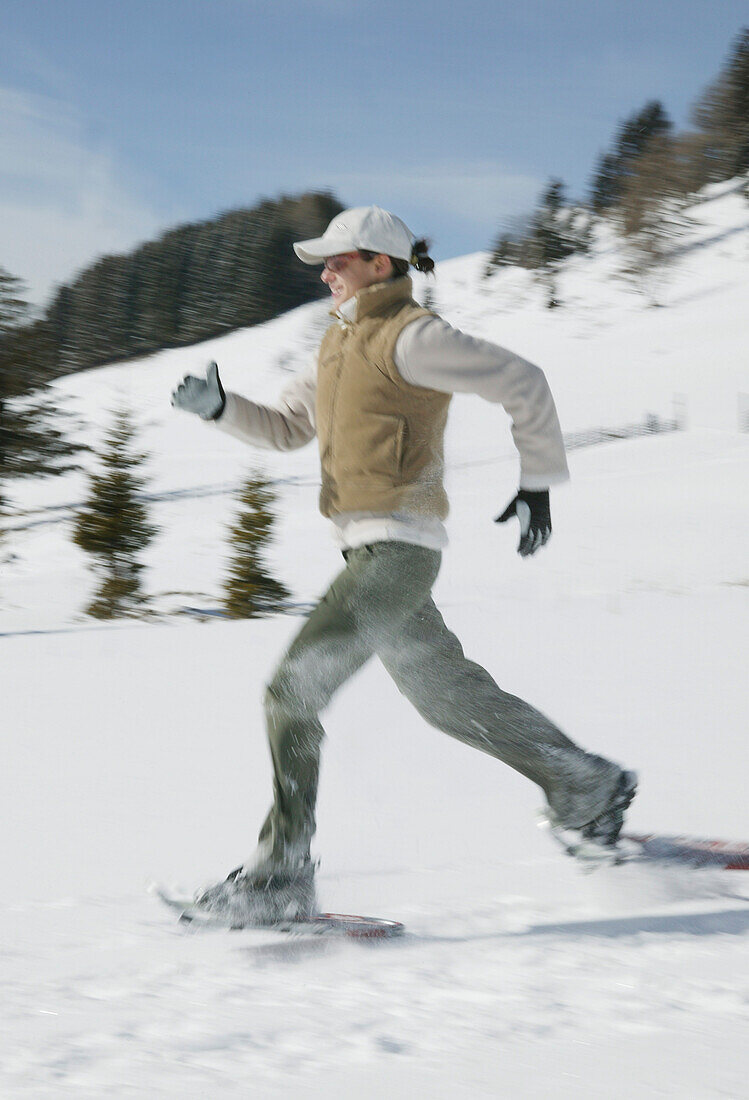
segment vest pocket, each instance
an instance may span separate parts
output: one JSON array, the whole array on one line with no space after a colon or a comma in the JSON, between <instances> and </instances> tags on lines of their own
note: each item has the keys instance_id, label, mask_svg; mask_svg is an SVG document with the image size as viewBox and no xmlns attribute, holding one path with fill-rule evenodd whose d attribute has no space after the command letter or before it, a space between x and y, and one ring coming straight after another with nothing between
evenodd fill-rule
<instances>
[{"instance_id":1,"label":"vest pocket","mask_svg":"<svg viewBox=\"0 0 749 1100\"><path fill-rule=\"evenodd\" d=\"M354 431L355 443L348 468L348 473L358 479L370 477L379 481L384 480L391 484L398 481L402 470L407 431L407 418L398 415L375 412L365 412L361 416Z\"/></svg>"}]
</instances>

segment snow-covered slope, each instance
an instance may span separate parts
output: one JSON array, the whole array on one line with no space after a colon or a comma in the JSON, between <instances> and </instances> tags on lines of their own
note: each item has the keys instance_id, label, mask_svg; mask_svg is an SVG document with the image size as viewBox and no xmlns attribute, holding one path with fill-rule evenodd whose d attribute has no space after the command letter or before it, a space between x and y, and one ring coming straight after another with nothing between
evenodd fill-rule
<instances>
[{"instance_id":1,"label":"snow-covered slope","mask_svg":"<svg viewBox=\"0 0 749 1100\"><path fill-rule=\"evenodd\" d=\"M323 906L404 919L410 936L376 951L351 945L285 943L256 933L194 936L176 928L143 891L148 876L195 886L222 875L249 853L270 792L260 705L262 686L301 620L296 614L249 622L198 623L173 614L182 606L214 607L222 574L232 491L247 468L259 463L277 482L280 509L274 565L301 605L316 598L340 564L316 511L317 463L314 446L289 455L259 455L169 407L169 393L182 374L217 358L226 386L268 400L311 355L327 320L324 305L315 303L266 325L207 343L69 377L56 387L85 416L95 443L118 400L135 408L149 454L154 518L163 530L148 557L148 584L166 618L160 623L99 626L80 617L91 583L83 556L69 541L69 509L85 492L81 475L13 487L18 510L0 577L0 670L6 758L0 776L0 890L6 1046L0 1064L2 1096L363 1096L518 1097L749 1096L747 1045L749 890L742 874L613 870L584 877L533 825L540 795L518 776L426 727L374 662L341 691L328 710L317 845ZM594 256L569 262L559 282L564 309L549 312L528 273L510 271L481 280L485 254L441 264L433 290L435 307L458 326L514 348L545 367L567 432L628 424L686 408L686 430L571 451L572 484L553 492L554 539L543 553L525 562L515 555L516 534L490 522L515 489L517 465L503 411L472 398L455 399L448 431L450 538L435 596L466 649L506 686L551 714L578 741L640 770L642 785L631 814L632 827L746 838L746 676L749 519L745 508L749 436L737 431L738 394L749 392L749 204L725 185L704 195L657 309L612 275L622 260L615 240L599 240Z\"/></svg>"}]
</instances>

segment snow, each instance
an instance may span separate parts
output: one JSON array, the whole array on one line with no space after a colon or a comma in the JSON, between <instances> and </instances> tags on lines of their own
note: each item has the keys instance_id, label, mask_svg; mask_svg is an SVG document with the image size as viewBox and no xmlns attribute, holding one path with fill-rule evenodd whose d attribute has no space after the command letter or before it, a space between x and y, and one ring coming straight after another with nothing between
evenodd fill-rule
<instances>
[{"instance_id":1,"label":"snow","mask_svg":"<svg viewBox=\"0 0 749 1100\"><path fill-rule=\"evenodd\" d=\"M585 875L534 826L541 796L525 779L425 726L374 661L338 694L327 713L317 841L323 907L403 920L407 936L380 946L283 938L267 932L195 933L179 928L145 891L149 878L193 888L219 878L249 854L269 797L270 773L260 707L262 687L302 619L297 614L245 622L195 621L178 610L216 607L235 487L256 463L277 481L279 518L273 564L302 607L315 599L341 564L316 509L316 450L259 455L169 406L169 392L184 374L216 357L226 386L267 400L308 360L325 322L325 306L314 303L268 324L199 345L71 376L55 388L89 423L87 438L96 443L117 400L128 400L139 417L160 535L148 555L147 582L161 616L152 622L93 623L81 615L92 585L84 556L70 542L70 511L85 490L82 475L13 486L17 512L3 552L0 598L5 765L0 774L3 1097L426 1096L749 1098L748 1009L749 881L742 873L608 869ZM745 507L749 436L737 430L737 394L747 392L749 206L734 186L702 195L658 309L613 275L620 258L615 239L599 239L592 257L570 261L559 280L564 309L549 312L526 272L501 272L482 282L483 253L439 266L434 303L452 323L516 349L545 367L567 432L671 417L675 395L687 408L687 429L571 451L572 484L552 492L554 539L531 561L515 555L516 531L490 523L515 490L517 461L502 410L469 398L455 399L448 430L450 539L434 597L467 650L507 687L547 712L580 743L641 771L641 789L630 815L631 828L746 839L746 678L749 520Z\"/></svg>"}]
</instances>

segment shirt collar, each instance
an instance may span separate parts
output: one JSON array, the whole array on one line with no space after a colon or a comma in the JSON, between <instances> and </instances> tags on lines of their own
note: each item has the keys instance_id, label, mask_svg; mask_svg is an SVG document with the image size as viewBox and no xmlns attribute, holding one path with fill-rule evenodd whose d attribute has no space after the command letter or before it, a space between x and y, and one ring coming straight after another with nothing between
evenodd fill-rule
<instances>
[{"instance_id":1,"label":"shirt collar","mask_svg":"<svg viewBox=\"0 0 749 1100\"><path fill-rule=\"evenodd\" d=\"M334 311L336 316L342 321L352 323L356 320L357 308L357 301L356 296L342 303L338 310Z\"/></svg>"},{"instance_id":2,"label":"shirt collar","mask_svg":"<svg viewBox=\"0 0 749 1100\"><path fill-rule=\"evenodd\" d=\"M338 309L329 312L343 324L349 324L357 322L361 316L374 311L379 307L400 300L410 300L412 292L412 281L409 276L404 276L381 283L374 284L361 290L352 298L344 302Z\"/></svg>"}]
</instances>

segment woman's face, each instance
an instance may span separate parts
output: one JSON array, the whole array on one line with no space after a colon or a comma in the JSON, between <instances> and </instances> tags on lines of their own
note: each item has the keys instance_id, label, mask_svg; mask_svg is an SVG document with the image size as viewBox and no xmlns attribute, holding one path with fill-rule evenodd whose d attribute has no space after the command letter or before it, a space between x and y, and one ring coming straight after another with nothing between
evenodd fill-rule
<instances>
[{"instance_id":1,"label":"woman's face","mask_svg":"<svg viewBox=\"0 0 749 1100\"><path fill-rule=\"evenodd\" d=\"M388 278L388 270L391 266L389 258L383 255L377 255L371 260L365 260L356 252L350 252L327 258L320 277L330 290L334 307L337 308L346 301L354 297L359 290Z\"/></svg>"}]
</instances>

